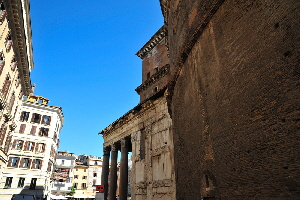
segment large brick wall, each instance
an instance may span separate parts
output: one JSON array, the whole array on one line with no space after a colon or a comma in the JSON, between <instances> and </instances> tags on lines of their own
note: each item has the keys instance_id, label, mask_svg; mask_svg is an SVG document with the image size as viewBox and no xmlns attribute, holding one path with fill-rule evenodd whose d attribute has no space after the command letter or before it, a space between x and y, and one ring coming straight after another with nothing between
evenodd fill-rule
<instances>
[{"instance_id":1,"label":"large brick wall","mask_svg":"<svg viewBox=\"0 0 300 200\"><path fill-rule=\"evenodd\" d=\"M178 68L178 76L174 85L171 105L174 134L176 183L177 199L187 200L213 196L220 199L299 199L300 193L300 148L299 144L300 136L300 92L299 88L300 82L300 1L296 0L256 0L199 1L201 0L182 1L178 0L171 3L168 18L168 39L170 51L171 67Z\"/></svg>"}]
</instances>

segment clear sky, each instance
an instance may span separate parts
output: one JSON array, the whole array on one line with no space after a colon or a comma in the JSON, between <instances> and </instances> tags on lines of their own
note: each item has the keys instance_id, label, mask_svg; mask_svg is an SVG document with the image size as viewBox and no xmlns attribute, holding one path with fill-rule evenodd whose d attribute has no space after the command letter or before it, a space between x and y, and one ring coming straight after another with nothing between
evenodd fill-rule
<instances>
[{"instance_id":1,"label":"clear sky","mask_svg":"<svg viewBox=\"0 0 300 200\"><path fill-rule=\"evenodd\" d=\"M65 150L78 154L84 154L98 156L102 156L103 138L98 133L139 103L139 97L134 89L141 84L141 72L142 60L135 54L163 24L163 18L158 0L90 0L86 1L72 0L49 1L45 0L30 0L30 8L33 42L34 68L31 73L31 81L37 85L34 94L50 99L50 105L62 107L65 119L64 125L59 136L61 141L59 150Z\"/></svg>"}]
</instances>

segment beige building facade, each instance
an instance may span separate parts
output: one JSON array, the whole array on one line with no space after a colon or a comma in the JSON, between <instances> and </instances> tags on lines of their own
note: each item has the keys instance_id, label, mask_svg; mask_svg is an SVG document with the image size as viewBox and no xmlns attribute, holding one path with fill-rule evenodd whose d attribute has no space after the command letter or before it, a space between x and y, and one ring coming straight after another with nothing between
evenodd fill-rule
<instances>
[{"instance_id":1,"label":"beige building facade","mask_svg":"<svg viewBox=\"0 0 300 200\"><path fill-rule=\"evenodd\" d=\"M64 120L61 107L52 106L48 105L48 99L35 95L30 95L25 98L19 112L17 112L18 120L16 120L17 127L13 133L10 134L11 142L8 148L8 162L3 172L0 182L0 200L10 200L13 194L20 194L35 195L38 199L42 199L48 196L50 192L50 179L54 166L56 153L59 143L59 134L63 124Z\"/></svg>"},{"instance_id":2,"label":"beige building facade","mask_svg":"<svg viewBox=\"0 0 300 200\"><path fill-rule=\"evenodd\" d=\"M175 199L176 192L175 187L174 156L173 146L172 123L168 110L167 101L167 96L168 92L167 87L172 71L170 68L165 36L167 34L164 25L140 50L137 54L143 61L142 80L143 82L136 90L140 96L140 103L135 107L98 134L103 134L104 142L103 175L102 184L106 186L105 195L105 199L113 200L114 198L116 189L119 188L120 195L120 199L126 199L128 195L128 152L132 152L132 166L130 180L131 178L131 196L133 200L156 199L161 199L168 200ZM117 158L119 149L121 151L120 174L120 182L117 186ZM109 169L110 183L108 187L106 177L108 174ZM108 170L107 163L111 156L111 166Z\"/></svg>"},{"instance_id":3,"label":"beige building facade","mask_svg":"<svg viewBox=\"0 0 300 200\"><path fill-rule=\"evenodd\" d=\"M31 31L29 9L29 0L2 0L0 3L0 117L0 179L1 179L3 171L8 162L8 154L9 146L12 142L11 135L14 131L16 127L16 114L21 105L23 95L27 95L32 92L32 89L30 79L30 72L33 68L33 57L32 50Z\"/></svg>"}]
</instances>

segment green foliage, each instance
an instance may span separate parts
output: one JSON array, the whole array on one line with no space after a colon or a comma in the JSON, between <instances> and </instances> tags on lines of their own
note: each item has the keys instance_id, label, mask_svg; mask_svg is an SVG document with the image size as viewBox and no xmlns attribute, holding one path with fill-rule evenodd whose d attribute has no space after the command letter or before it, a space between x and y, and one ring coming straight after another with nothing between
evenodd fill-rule
<instances>
[{"instance_id":1,"label":"green foliage","mask_svg":"<svg viewBox=\"0 0 300 200\"><path fill-rule=\"evenodd\" d=\"M69 194L71 196L73 196L75 194L76 188L75 190L74 186L72 186L71 191Z\"/></svg>"}]
</instances>

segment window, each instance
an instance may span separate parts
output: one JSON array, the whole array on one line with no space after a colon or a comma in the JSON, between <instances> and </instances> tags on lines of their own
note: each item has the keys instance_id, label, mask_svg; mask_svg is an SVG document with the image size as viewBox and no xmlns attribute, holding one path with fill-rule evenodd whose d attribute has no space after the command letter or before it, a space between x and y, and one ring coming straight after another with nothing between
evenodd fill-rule
<instances>
[{"instance_id":1,"label":"window","mask_svg":"<svg viewBox=\"0 0 300 200\"><path fill-rule=\"evenodd\" d=\"M30 159L28 158L23 158L23 162L22 167L25 168L29 168L30 164Z\"/></svg>"},{"instance_id":2,"label":"window","mask_svg":"<svg viewBox=\"0 0 300 200\"><path fill-rule=\"evenodd\" d=\"M31 181L29 189L32 190L34 190L36 186L36 184L37 178L32 178Z\"/></svg>"},{"instance_id":3,"label":"window","mask_svg":"<svg viewBox=\"0 0 300 200\"><path fill-rule=\"evenodd\" d=\"M82 189L86 189L86 183L82 183Z\"/></svg>"},{"instance_id":4,"label":"window","mask_svg":"<svg viewBox=\"0 0 300 200\"><path fill-rule=\"evenodd\" d=\"M5 58L2 50L0 53L0 76L2 73L3 69L5 65Z\"/></svg>"},{"instance_id":5,"label":"window","mask_svg":"<svg viewBox=\"0 0 300 200\"><path fill-rule=\"evenodd\" d=\"M11 188L11 185L13 177L8 177L6 178L5 187L3 188Z\"/></svg>"},{"instance_id":6,"label":"window","mask_svg":"<svg viewBox=\"0 0 300 200\"><path fill-rule=\"evenodd\" d=\"M45 116L44 114L43 118L42 123L46 125L50 125L51 117L49 116Z\"/></svg>"},{"instance_id":7,"label":"window","mask_svg":"<svg viewBox=\"0 0 300 200\"><path fill-rule=\"evenodd\" d=\"M43 143L39 143L37 147L37 152L42 153L45 151L45 144Z\"/></svg>"},{"instance_id":8,"label":"window","mask_svg":"<svg viewBox=\"0 0 300 200\"><path fill-rule=\"evenodd\" d=\"M94 173L93 176L96 177L97 177L97 173Z\"/></svg>"},{"instance_id":9,"label":"window","mask_svg":"<svg viewBox=\"0 0 300 200\"><path fill-rule=\"evenodd\" d=\"M17 150L21 150L23 146L23 140L15 140L13 147L13 149Z\"/></svg>"},{"instance_id":10,"label":"window","mask_svg":"<svg viewBox=\"0 0 300 200\"><path fill-rule=\"evenodd\" d=\"M33 113L31 121L32 122L36 123L40 123L41 117L41 115L36 113Z\"/></svg>"},{"instance_id":11,"label":"window","mask_svg":"<svg viewBox=\"0 0 300 200\"><path fill-rule=\"evenodd\" d=\"M26 121L27 123L29 116L30 112L23 111L21 114L20 121Z\"/></svg>"},{"instance_id":12,"label":"window","mask_svg":"<svg viewBox=\"0 0 300 200\"><path fill-rule=\"evenodd\" d=\"M13 167L17 167L19 159L18 157L11 157L9 162L8 166Z\"/></svg>"},{"instance_id":13,"label":"window","mask_svg":"<svg viewBox=\"0 0 300 200\"><path fill-rule=\"evenodd\" d=\"M46 136L47 138L48 134L49 128L47 128L41 127L40 129L39 136Z\"/></svg>"},{"instance_id":14,"label":"window","mask_svg":"<svg viewBox=\"0 0 300 200\"><path fill-rule=\"evenodd\" d=\"M84 172L86 172L86 169L84 169Z\"/></svg>"},{"instance_id":15,"label":"window","mask_svg":"<svg viewBox=\"0 0 300 200\"><path fill-rule=\"evenodd\" d=\"M35 169L41 169L42 165L42 160L38 159L35 159L32 165L32 168Z\"/></svg>"},{"instance_id":16,"label":"window","mask_svg":"<svg viewBox=\"0 0 300 200\"><path fill-rule=\"evenodd\" d=\"M93 180L93 185L91 186L96 186L96 180Z\"/></svg>"},{"instance_id":17,"label":"window","mask_svg":"<svg viewBox=\"0 0 300 200\"><path fill-rule=\"evenodd\" d=\"M66 160L62 160L61 166L62 165L64 165L65 161Z\"/></svg>"},{"instance_id":18,"label":"window","mask_svg":"<svg viewBox=\"0 0 300 200\"><path fill-rule=\"evenodd\" d=\"M157 67L153 68L155 69L155 73L157 73L159 70L159 68Z\"/></svg>"},{"instance_id":19,"label":"window","mask_svg":"<svg viewBox=\"0 0 300 200\"><path fill-rule=\"evenodd\" d=\"M74 179L78 179L78 175L74 175Z\"/></svg>"},{"instance_id":20,"label":"window","mask_svg":"<svg viewBox=\"0 0 300 200\"><path fill-rule=\"evenodd\" d=\"M88 176L83 176L82 179L86 179L87 177Z\"/></svg>"},{"instance_id":21,"label":"window","mask_svg":"<svg viewBox=\"0 0 300 200\"><path fill-rule=\"evenodd\" d=\"M42 104L43 102L42 98L41 100L40 98L38 101L39 104Z\"/></svg>"},{"instance_id":22,"label":"window","mask_svg":"<svg viewBox=\"0 0 300 200\"><path fill-rule=\"evenodd\" d=\"M24 133L25 132L26 124L21 124L20 127L19 133Z\"/></svg>"},{"instance_id":23,"label":"window","mask_svg":"<svg viewBox=\"0 0 300 200\"><path fill-rule=\"evenodd\" d=\"M30 133L31 135L35 135L37 126L32 126Z\"/></svg>"},{"instance_id":24,"label":"window","mask_svg":"<svg viewBox=\"0 0 300 200\"><path fill-rule=\"evenodd\" d=\"M33 151L34 147L34 144L36 143L29 141L27 141L24 149L26 151Z\"/></svg>"},{"instance_id":25,"label":"window","mask_svg":"<svg viewBox=\"0 0 300 200\"><path fill-rule=\"evenodd\" d=\"M97 161L95 161L95 165L98 165Z\"/></svg>"},{"instance_id":26,"label":"window","mask_svg":"<svg viewBox=\"0 0 300 200\"><path fill-rule=\"evenodd\" d=\"M20 188L24 186L25 178L20 177L19 180L18 184L18 188Z\"/></svg>"},{"instance_id":27,"label":"window","mask_svg":"<svg viewBox=\"0 0 300 200\"><path fill-rule=\"evenodd\" d=\"M78 183L74 183L74 188L77 189Z\"/></svg>"},{"instance_id":28,"label":"window","mask_svg":"<svg viewBox=\"0 0 300 200\"><path fill-rule=\"evenodd\" d=\"M150 72L148 72L147 75L147 79L151 78L150 77Z\"/></svg>"}]
</instances>

